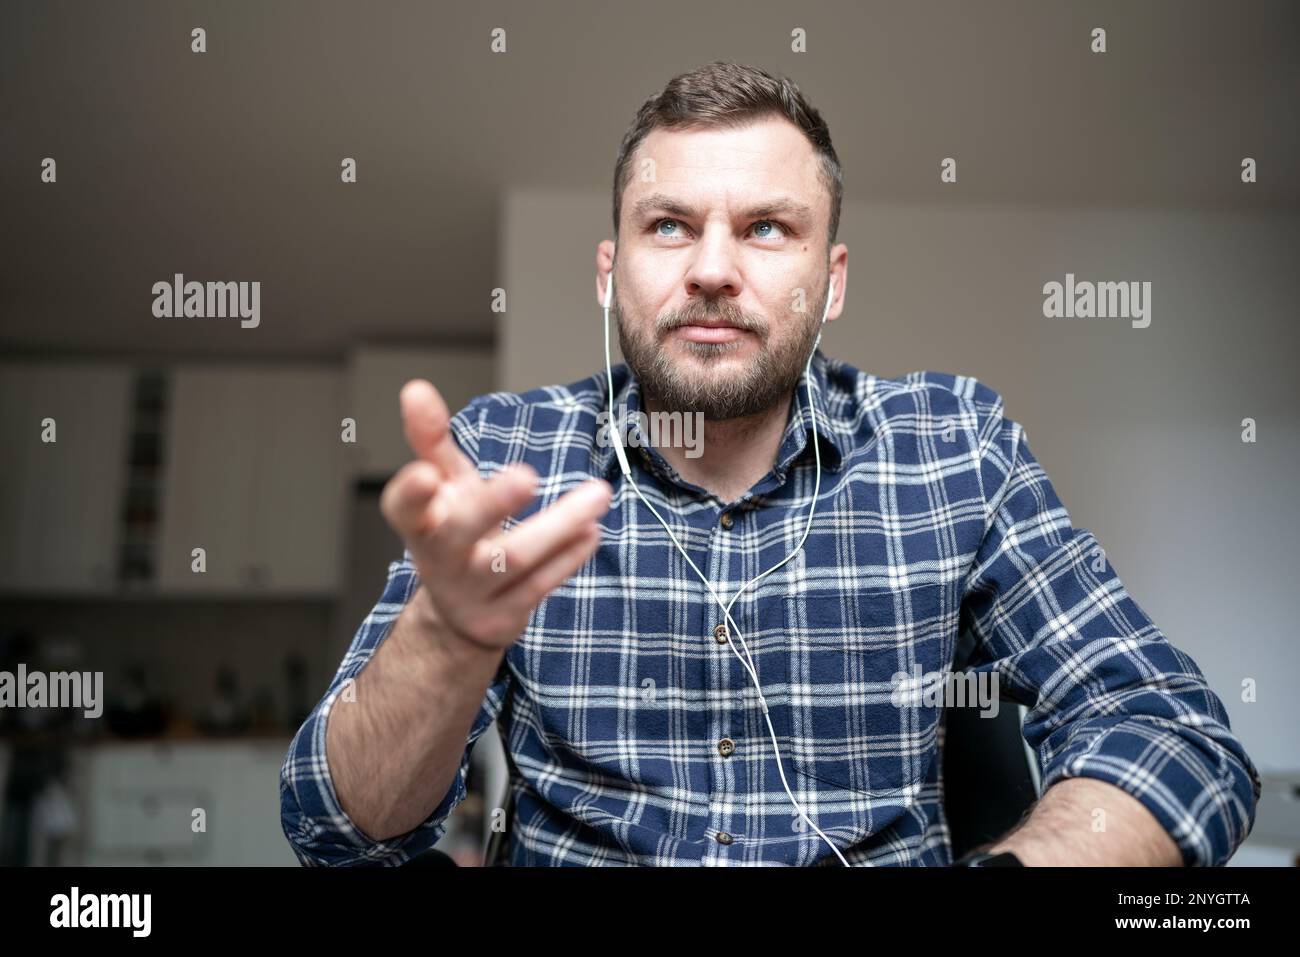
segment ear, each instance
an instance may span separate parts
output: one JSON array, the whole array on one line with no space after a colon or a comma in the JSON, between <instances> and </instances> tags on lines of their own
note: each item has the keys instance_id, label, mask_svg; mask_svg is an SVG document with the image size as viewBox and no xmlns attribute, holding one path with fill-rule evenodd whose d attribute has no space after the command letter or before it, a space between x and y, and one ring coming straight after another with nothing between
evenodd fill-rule
<instances>
[{"instance_id":1,"label":"ear","mask_svg":"<svg viewBox=\"0 0 1300 957\"><path fill-rule=\"evenodd\" d=\"M847 283L847 266L848 250L846 245L841 243L832 248L829 266L830 280L834 287L829 298L829 309L826 315L826 323L832 322L839 317L843 310L843 305Z\"/></svg>"},{"instance_id":2,"label":"ear","mask_svg":"<svg viewBox=\"0 0 1300 957\"><path fill-rule=\"evenodd\" d=\"M597 247L596 297L598 306L604 308L608 278L612 275L615 259L615 242L611 240L602 240Z\"/></svg>"}]
</instances>

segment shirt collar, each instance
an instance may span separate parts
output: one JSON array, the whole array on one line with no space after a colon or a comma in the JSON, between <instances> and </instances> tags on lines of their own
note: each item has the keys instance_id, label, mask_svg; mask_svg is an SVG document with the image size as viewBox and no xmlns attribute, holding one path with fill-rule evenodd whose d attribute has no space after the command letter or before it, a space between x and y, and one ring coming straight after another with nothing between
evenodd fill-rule
<instances>
[{"instance_id":1,"label":"shirt collar","mask_svg":"<svg viewBox=\"0 0 1300 957\"><path fill-rule=\"evenodd\" d=\"M819 350L814 354L811 370L813 389L813 407L808 406L808 372L801 374L773 470L781 481L791 465L808 449L808 436L813 427L813 411L815 409L822 468L828 471L838 471L851 450L852 442L844 427L829 416L826 396L828 381L826 356ZM625 412L629 417L642 410L639 382L624 362L612 368L615 417ZM609 479L618 470L618 460L608 433L609 410L606 405L598 419L597 436L592 455L593 474ZM647 448L644 438L639 449L627 448L629 454L645 453L650 466L662 463L663 468L672 470L654 448Z\"/></svg>"}]
</instances>

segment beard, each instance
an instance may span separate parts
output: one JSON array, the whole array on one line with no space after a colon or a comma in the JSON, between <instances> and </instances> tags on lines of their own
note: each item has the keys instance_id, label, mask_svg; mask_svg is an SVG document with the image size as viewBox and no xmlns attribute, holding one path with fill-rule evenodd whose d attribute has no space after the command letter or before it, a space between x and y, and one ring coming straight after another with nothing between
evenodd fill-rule
<instances>
[{"instance_id":1,"label":"beard","mask_svg":"<svg viewBox=\"0 0 1300 957\"><path fill-rule=\"evenodd\" d=\"M619 342L626 362L639 381L643 393L657 402L665 412L702 413L705 421L722 421L756 415L788 401L801 376L818 333L825 300L809 316L791 311L788 321L794 325L793 333L773 346L770 325L762 316L744 313L731 299L691 300L684 308L659 316L651 333L628 329L616 293L612 310L617 316ZM727 356L740 350L745 338L723 343L679 342L694 360L676 360L661 344L672 330L707 320L724 322L755 335L759 340L759 352L740 371L723 373L721 367Z\"/></svg>"}]
</instances>

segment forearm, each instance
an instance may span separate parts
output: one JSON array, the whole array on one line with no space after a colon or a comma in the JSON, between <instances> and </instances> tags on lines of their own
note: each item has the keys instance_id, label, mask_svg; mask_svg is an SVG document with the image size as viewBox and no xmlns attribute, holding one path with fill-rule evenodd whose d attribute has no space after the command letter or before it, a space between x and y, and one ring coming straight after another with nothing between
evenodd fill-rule
<instances>
[{"instance_id":1,"label":"forearm","mask_svg":"<svg viewBox=\"0 0 1300 957\"><path fill-rule=\"evenodd\" d=\"M986 848L994 852L1011 851L1028 866L1182 866L1183 859L1178 847L1161 824L1142 803L1115 785L1095 778L1075 777L1061 780L1049 788L1020 825Z\"/></svg>"},{"instance_id":2,"label":"forearm","mask_svg":"<svg viewBox=\"0 0 1300 957\"><path fill-rule=\"evenodd\" d=\"M326 731L327 761L340 805L365 835L379 841L408 832L427 818L446 794L455 779L471 726L504 653L486 651L451 636L442 629L423 588L419 587L394 623L392 631L359 675L350 693L339 696L330 710Z\"/></svg>"}]
</instances>

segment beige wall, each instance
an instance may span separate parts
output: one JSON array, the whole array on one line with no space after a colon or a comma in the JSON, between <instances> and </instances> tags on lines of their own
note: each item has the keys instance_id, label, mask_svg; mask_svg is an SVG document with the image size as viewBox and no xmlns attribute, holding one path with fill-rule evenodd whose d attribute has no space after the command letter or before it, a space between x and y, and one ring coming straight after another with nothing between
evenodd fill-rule
<instances>
[{"instance_id":1,"label":"beige wall","mask_svg":"<svg viewBox=\"0 0 1300 957\"><path fill-rule=\"evenodd\" d=\"M1003 393L1008 414L1025 425L1030 444L1078 526L1092 528L1136 600L1206 671L1261 768L1300 766L1295 739L1276 730L1300 725L1300 710L1286 683L1300 668L1290 598L1296 576L1292 557L1300 526L1294 493L1300 462L1295 317L1291 286L1300 215L1201 210L845 203L840 238L850 247L846 310L823 340L824 351L876 374L891 376L921 368L975 375ZM595 243L611 235L607 192L529 190L510 191L502 204L503 285L510 299L500 326L499 384L512 390L575 380L602 369L601 313L594 296ZM1043 284L1068 272L1081 279L1152 282L1152 322L1142 330L1123 320L1048 320L1042 316ZM1240 442L1241 419L1257 419L1259 440L1253 446ZM1257 679L1258 702L1241 702L1241 678Z\"/></svg>"}]
</instances>

